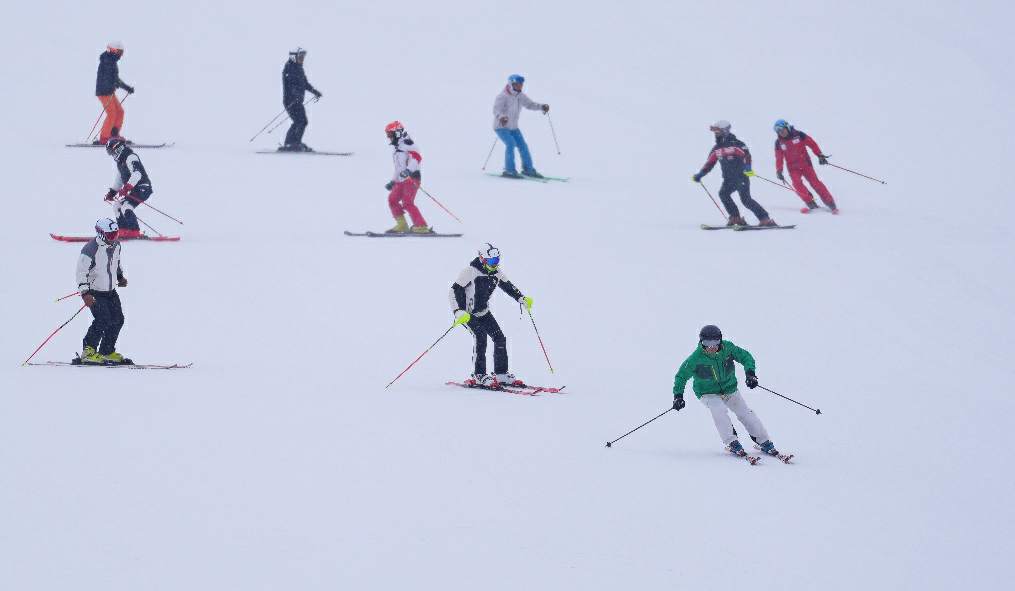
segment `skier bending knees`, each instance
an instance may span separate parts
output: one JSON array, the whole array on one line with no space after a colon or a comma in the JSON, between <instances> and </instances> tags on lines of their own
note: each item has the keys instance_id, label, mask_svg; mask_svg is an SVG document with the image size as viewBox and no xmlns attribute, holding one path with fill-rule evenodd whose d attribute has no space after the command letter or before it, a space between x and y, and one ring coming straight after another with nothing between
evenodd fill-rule
<instances>
[{"instance_id":1,"label":"skier bending knees","mask_svg":"<svg viewBox=\"0 0 1015 591\"><path fill-rule=\"evenodd\" d=\"M729 216L727 225L732 226L748 225L731 197L733 192L739 193L741 202L756 215L761 226L776 226L777 224L762 206L751 197L749 177L754 176L751 155L746 145L731 133L731 125L728 121L719 120L710 127L715 136L716 143L710 151L706 162L698 173L692 175L692 180L697 183L712 170L716 163L720 164L723 178L723 182L719 192L719 196Z\"/></svg>"},{"instance_id":2,"label":"skier bending knees","mask_svg":"<svg viewBox=\"0 0 1015 591\"><path fill-rule=\"evenodd\" d=\"M419 234L433 233L414 201L421 184L421 175L420 166L422 157L416 145L399 121L392 121L384 129L390 144L394 147L393 155L394 171L393 178L384 186L389 192L388 203L390 211L396 222L395 226L385 232L390 233L402 233L409 232ZM405 219L406 212L410 216L412 223L411 229Z\"/></svg>"},{"instance_id":3,"label":"skier bending knees","mask_svg":"<svg viewBox=\"0 0 1015 591\"><path fill-rule=\"evenodd\" d=\"M827 164L827 159L814 139L805 133L796 129L785 120L779 118L774 125L774 130L778 136L775 142L776 170L776 177L785 184L785 178L782 171L784 160L787 166L793 188L806 205L800 212L805 213L818 208L813 196L803 182L804 178L813 187L827 207L835 214L839 212L835 200L823 182L818 178L808 153L808 147L817 157L821 165Z\"/></svg>"}]
</instances>

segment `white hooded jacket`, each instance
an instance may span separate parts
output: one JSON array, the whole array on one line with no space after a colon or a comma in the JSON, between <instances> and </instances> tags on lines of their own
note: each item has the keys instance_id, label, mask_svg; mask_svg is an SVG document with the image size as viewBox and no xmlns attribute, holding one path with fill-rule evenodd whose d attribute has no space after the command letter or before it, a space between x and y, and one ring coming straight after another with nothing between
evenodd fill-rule
<instances>
[{"instance_id":1,"label":"white hooded jacket","mask_svg":"<svg viewBox=\"0 0 1015 591\"><path fill-rule=\"evenodd\" d=\"M119 242L110 244L100 238L96 238L86 244L82 249L77 265L77 279L79 291L83 294L88 291L109 292L115 290L118 279L124 276L120 263L121 246Z\"/></svg>"},{"instance_id":2,"label":"white hooded jacket","mask_svg":"<svg viewBox=\"0 0 1015 591\"><path fill-rule=\"evenodd\" d=\"M518 125L521 107L531 110L543 110L543 104L532 101L524 92L514 90L509 83L505 88L496 98L493 109L494 117L494 130L503 128L511 130L518 129ZM502 126L499 120L503 117L507 117L507 124Z\"/></svg>"}]
</instances>

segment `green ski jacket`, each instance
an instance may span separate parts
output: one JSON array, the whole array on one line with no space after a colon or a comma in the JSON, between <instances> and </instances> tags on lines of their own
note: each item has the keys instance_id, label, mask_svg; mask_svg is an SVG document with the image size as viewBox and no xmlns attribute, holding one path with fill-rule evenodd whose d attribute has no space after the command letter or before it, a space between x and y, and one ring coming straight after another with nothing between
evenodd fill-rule
<instances>
[{"instance_id":1,"label":"green ski jacket","mask_svg":"<svg viewBox=\"0 0 1015 591\"><path fill-rule=\"evenodd\" d=\"M707 353L700 345L681 365L674 379L673 396L682 398L686 382L693 377L693 390L697 398L709 394L731 394L738 386L734 361L741 363L747 371L753 373L755 369L755 361L750 352L737 346L729 341L723 339L719 350L714 354Z\"/></svg>"}]
</instances>

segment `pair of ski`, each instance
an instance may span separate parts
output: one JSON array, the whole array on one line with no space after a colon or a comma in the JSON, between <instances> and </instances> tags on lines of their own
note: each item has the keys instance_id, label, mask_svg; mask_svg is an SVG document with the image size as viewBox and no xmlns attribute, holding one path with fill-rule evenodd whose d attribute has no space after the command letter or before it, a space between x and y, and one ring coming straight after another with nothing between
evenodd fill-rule
<instances>
[{"instance_id":1,"label":"pair of ski","mask_svg":"<svg viewBox=\"0 0 1015 591\"><path fill-rule=\"evenodd\" d=\"M121 239L122 242L131 241L169 242L179 242L180 236L151 236L143 235L137 238L131 238ZM50 233L50 236L55 240L65 242L88 242L95 237L83 236L79 236L61 235Z\"/></svg>"},{"instance_id":2,"label":"pair of ski","mask_svg":"<svg viewBox=\"0 0 1015 591\"><path fill-rule=\"evenodd\" d=\"M507 176L497 173L484 173L488 176L512 180L523 180L534 181L543 183L558 182L568 182L570 177L554 177L548 176L534 177L522 175L517 177Z\"/></svg>"},{"instance_id":3,"label":"pair of ski","mask_svg":"<svg viewBox=\"0 0 1015 591\"><path fill-rule=\"evenodd\" d=\"M781 225L771 226L749 225L734 225L712 226L714 225L701 224L701 229L706 230L722 230L731 229L735 231L766 230L788 229L792 229L796 227L796 225Z\"/></svg>"},{"instance_id":4,"label":"pair of ski","mask_svg":"<svg viewBox=\"0 0 1015 591\"><path fill-rule=\"evenodd\" d=\"M758 465L761 459L761 456L756 456L748 454L745 450L742 450L738 453L729 452L734 456L745 459L750 465ZM789 464L794 455L792 454L775 453L777 454L764 454L776 458L786 464ZM760 445L755 444L755 449L760 451L761 449Z\"/></svg>"},{"instance_id":5,"label":"pair of ski","mask_svg":"<svg viewBox=\"0 0 1015 591\"><path fill-rule=\"evenodd\" d=\"M143 143L128 143L127 146L132 149L151 149L168 148L173 146L176 142L164 142L162 143L151 143L147 144ZM71 148L104 148L106 144L96 143L71 143L64 146Z\"/></svg>"},{"instance_id":6,"label":"pair of ski","mask_svg":"<svg viewBox=\"0 0 1015 591\"><path fill-rule=\"evenodd\" d=\"M114 363L104 364L90 364L82 363L80 358L76 358L70 362L51 361L41 362L31 362L26 365L33 366L58 367L86 367L116 369L155 370L185 369L191 367L194 363L152 364L118 364Z\"/></svg>"},{"instance_id":7,"label":"pair of ski","mask_svg":"<svg viewBox=\"0 0 1015 591\"><path fill-rule=\"evenodd\" d=\"M487 386L476 383L449 381L445 385L462 387L463 388L485 390L527 396L537 396L541 393L559 393L567 386L557 387L534 386L525 384L519 385L507 385Z\"/></svg>"},{"instance_id":8,"label":"pair of ski","mask_svg":"<svg viewBox=\"0 0 1015 591\"><path fill-rule=\"evenodd\" d=\"M434 232L424 233L400 232L376 232L368 231L360 233L352 232L347 230L343 233L347 236L358 237L381 238L398 238L402 237L419 238L437 238L460 237L464 235L460 233L438 233Z\"/></svg>"},{"instance_id":9,"label":"pair of ski","mask_svg":"<svg viewBox=\"0 0 1015 591\"><path fill-rule=\"evenodd\" d=\"M353 152L343 152L321 151L311 150L307 151L285 150L279 150L259 150L254 153L261 154L276 154L299 155L339 156L350 156L354 154Z\"/></svg>"}]
</instances>

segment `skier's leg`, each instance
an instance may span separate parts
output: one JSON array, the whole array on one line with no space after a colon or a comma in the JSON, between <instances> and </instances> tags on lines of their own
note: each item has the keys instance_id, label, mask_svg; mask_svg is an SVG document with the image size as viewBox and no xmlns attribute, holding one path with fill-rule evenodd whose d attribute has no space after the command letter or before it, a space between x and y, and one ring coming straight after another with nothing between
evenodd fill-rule
<instances>
[{"instance_id":1,"label":"skier's leg","mask_svg":"<svg viewBox=\"0 0 1015 591\"><path fill-rule=\"evenodd\" d=\"M805 204L811 204L814 200L813 196L804 184L801 177L802 175L802 169L790 167L789 171L791 183L793 188L797 194Z\"/></svg>"},{"instance_id":2,"label":"skier's leg","mask_svg":"<svg viewBox=\"0 0 1015 591\"><path fill-rule=\"evenodd\" d=\"M146 186L136 188L124 199L119 207L119 214L117 219L118 225L122 231L124 230L129 232L140 233L140 226L134 211L134 209L149 198L152 193L151 189ZM132 235L129 234L124 237L136 237L136 234Z\"/></svg>"},{"instance_id":3,"label":"skier's leg","mask_svg":"<svg viewBox=\"0 0 1015 591\"><path fill-rule=\"evenodd\" d=\"M807 180L821 198L825 205L832 209L836 209L835 200L826 186L818 177L812 165L802 172Z\"/></svg>"},{"instance_id":4,"label":"skier's leg","mask_svg":"<svg viewBox=\"0 0 1015 591\"><path fill-rule=\"evenodd\" d=\"M402 197L401 200L404 208L408 213L412 221L412 225L426 227L427 224L419 209L415 206L414 202L419 186L415 180L410 178L400 184Z\"/></svg>"},{"instance_id":5,"label":"skier's leg","mask_svg":"<svg viewBox=\"0 0 1015 591\"><path fill-rule=\"evenodd\" d=\"M740 195L740 199L744 206L752 211L759 221L765 221L770 217L765 209L750 196L750 185L749 178L744 176L738 187L737 191Z\"/></svg>"},{"instance_id":6,"label":"skier's leg","mask_svg":"<svg viewBox=\"0 0 1015 591\"><path fill-rule=\"evenodd\" d=\"M514 138L520 154L521 155L523 172L530 172L534 171L533 161L528 146L520 129L515 129L510 131Z\"/></svg>"},{"instance_id":7,"label":"skier's leg","mask_svg":"<svg viewBox=\"0 0 1015 591\"><path fill-rule=\"evenodd\" d=\"M292 124L289 129L286 136L285 143L288 146L298 145L302 142L302 138L308 123L305 108L301 102L289 107L288 112L292 120Z\"/></svg>"},{"instance_id":8,"label":"skier's leg","mask_svg":"<svg viewBox=\"0 0 1015 591\"><path fill-rule=\"evenodd\" d=\"M724 445L728 445L737 438L727 412L727 408L719 395L709 394L701 396L700 401L707 407L711 414L716 428L721 439Z\"/></svg>"},{"instance_id":9,"label":"skier's leg","mask_svg":"<svg viewBox=\"0 0 1015 591\"><path fill-rule=\"evenodd\" d=\"M100 345L98 349L99 354L106 355L114 352L117 339L125 320L123 314L120 300L116 291L112 291L107 300L107 306L109 317L109 323L104 334Z\"/></svg>"},{"instance_id":10,"label":"skier's leg","mask_svg":"<svg viewBox=\"0 0 1015 591\"><path fill-rule=\"evenodd\" d=\"M740 213L738 208L730 196L735 189L735 185L731 180L724 178L718 193L728 215L732 217L739 217Z\"/></svg>"},{"instance_id":11,"label":"skier's leg","mask_svg":"<svg viewBox=\"0 0 1015 591\"><path fill-rule=\"evenodd\" d=\"M506 342L506 338L493 315L491 311L485 316L488 320L487 330L494 344L494 350L493 354L495 374L503 374L508 373L509 363Z\"/></svg>"},{"instance_id":12,"label":"skier's leg","mask_svg":"<svg viewBox=\"0 0 1015 591\"><path fill-rule=\"evenodd\" d=\"M98 97L105 113L105 119L100 131L99 140L102 143L106 143L113 134L113 127L118 129L122 127L123 117L123 110L114 94L108 95L104 95Z\"/></svg>"},{"instance_id":13,"label":"skier's leg","mask_svg":"<svg viewBox=\"0 0 1015 591\"><path fill-rule=\"evenodd\" d=\"M108 306L104 296L92 294L96 298L94 303L90 308L93 318L92 322L83 340L83 347L91 347L97 350L99 347L103 337L109 326L111 319Z\"/></svg>"},{"instance_id":14,"label":"skier's leg","mask_svg":"<svg viewBox=\"0 0 1015 591\"><path fill-rule=\"evenodd\" d=\"M400 187L397 183L389 193L388 200L388 205L393 217L397 219L405 214L405 211L401 203L401 196Z\"/></svg>"},{"instance_id":15,"label":"skier's leg","mask_svg":"<svg viewBox=\"0 0 1015 591\"><path fill-rule=\"evenodd\" d=\"M756 441L761 443L769 440L769 436L767 431L758 416L747 406L746 402L738 391L734 391L725 402L726 407L733 411L737 418L747 429L750 436Z\"/></svg>"},{"instance_id":16,"label":"skier's leg","mask_svg":"<svg viewBox=\"0 0 1015 591\"><path fill-rule=\"evenodd\" d=\"M515 161L515 140L510 130L503 128L499 128L495 131L497 135L505 145L505 157L504 170L510 172L517 172Z\"/></svg>"},{"instance_id":17,"label":"skier's leg","mask_svg":"<svg viewBox=\"0 0 1015 591\"><path fill-rule=\"evenodd\" d=\"M485 326L484 317L476 317L474 316L466 326L473 335L474 339L473 362L474 360L474 374L480 376L486 374L486 358L487 338L488 334Z\"/></svg>"}]
</instances>

